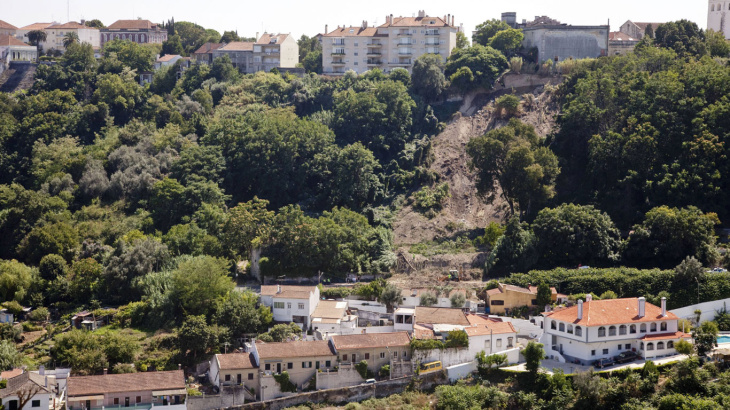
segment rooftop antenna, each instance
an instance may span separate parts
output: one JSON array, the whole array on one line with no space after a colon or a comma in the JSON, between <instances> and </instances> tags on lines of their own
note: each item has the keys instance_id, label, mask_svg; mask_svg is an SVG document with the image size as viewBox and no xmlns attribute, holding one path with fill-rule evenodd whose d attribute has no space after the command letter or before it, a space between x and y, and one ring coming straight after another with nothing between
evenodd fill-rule
<instances>
[{"instance_id":1,"label":"rooftop antenna","mask_svg":"<svg viewBox=\"0 0 730 410\"><path fill-rule=\"evenodd\" d=\"M70 21L70 0L67 0L67 22Z\"/></svg>"}]
</instances>

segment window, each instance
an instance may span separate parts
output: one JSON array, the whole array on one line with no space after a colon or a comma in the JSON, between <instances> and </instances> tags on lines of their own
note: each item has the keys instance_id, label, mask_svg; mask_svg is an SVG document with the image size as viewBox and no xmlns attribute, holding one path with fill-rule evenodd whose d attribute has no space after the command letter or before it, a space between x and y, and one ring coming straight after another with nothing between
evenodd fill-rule
<instances>
[{"instance_id":1,"label":"window","mask_svg":"<svg viewBox=\"0 0 730 410\"><path fill-rule=\"evenodd\" d=\"M595 356L596 354L596 350L591 350L591 356Z\"/></svg>"},{"instance_id":2,"label":"window","mask_svg":"<svg viewBox=\"0 0 730 410\"><path fill-rule=\"evenodd\" d=\"M365 360L369 360L370 359L370 355L369 353L365 353Z\"/></svg>"},{"instance_id":3,"label":"window","mask_svg":"<svg viewBox=\"0 0 730 410\"><path fill-rule=\"evenodd\" d=\"M598 332L598 337L605 337L606 335L606 331L605 327L599 327Z\"/></svg>"},{"instance_id":4,"label":"window","mask_svg":"<svg viewBox=\"0 0 730 410\"><path fill-rule=\"evenodd\" d=\"M136 400L135 403L141 403L142 399L141 396L136 396Z\"/></svg>"},{"instance_id":5,"label":"window","mask_svg":"<svg viewBox=\"0 0 730 410\"><path fill-rule=\"evenodd\" d=\"M331 367L331 360L330 362L329 360L325 362L325 367L327 367L327 368Z\"/></svg>"},{"instance_id":6,"label":"window","mask_svg":"<svg viewBox=\"0 0 730 410\"><path fill-rule=\"evenodd\" d=\"M636 334L636 325L632 325L634 324L630 325L629 332L631 334Z\"/></svg>"},{"instance_id":7,"label":"window","mask_svg":"<svg viewBox=\"0 0 730 410\"><path fill-rule=\"evenodd\" d=\"M358 62L354 62L354 66L358 66Z\"/></svg>"},{"instance_id":8,"label":"window","mask_svg":"<svg viewBox=\"0 0 730 410\"><path fill-rule=\"evenodd\" d=\"M654 346L652 342L648 342L650 343L647 343L647 350L650 351L654 350Z\"/></svg>"},{"instance_id":9,"label":"window","mask_svg":"<svg viewBox=\"0 0 730 410\"><path fill-rule=\"evenodd\" d=\"M504 301L502 300L491 300L490 303L493 306L500 306L504 305Z\"/></svg>"},{"instance_id":10,"label":"window","mask_svg":"<svg viewBox=\"0 0 730 410\"><path fill-rule=\"evenodd\" d=\"M507 340L508 340L507 342L507 346L508 348L512 348L513 346L513 337L508 337Z\"/></svg>"},{"instance_id":11,"label":"window","mask_svg":"<svg viewBox=\"0 0 730 410\"><path fill-rule=\"evenodd\" d=\"M657 345L657 350L663 350L664 348L664 342L658 342Z\"/></svg>"},{"instance_id":12,"label":"window","mask_svg":"<svg viewBox=\"0 0 730 410\"><path fill-rule=\"evenodd\" d=\"M617 330L616 326L613 326L613 325L609 327L609 336L616 336L617 332Z\"/></svg>"},{"instance_id":13,"label":"window","mask_svg":"<svg viewBox=\"0 0 730 410\"><path fill-rule=\"evenodd\" d=\"M534 306L538 305L537 304L537 299L532 299L531 301L531 305Z\"/></svg>"},{"instance_id":14,"label":"window","mask_svg":"<svg viewBox=\"0 0 730 410\"><path fill-rule=\"evenodd\" d=\"M302 362L302 368L312 368L312 362Z\"/></svg>"},{"instance_id":15,"label":"window","mask_svg":"<svg viewBox=\"0 0 730 410\"><path fill-rule=\"evenodd\" d=\"M630 350L631 348L631 344L625 344L625 350Z\"/></svg>"},{"instance_id":16,"label":"window","mask_svg":"<svg viewBox=\"0 0 730 410\"><path fill-rule=\"evenodd\" d=\"M291 309L292 305L291 302L287 302L287 309Z\"/></svg>"},{"instance_id":17,"label":"window","mask_svg":"<svg viewBox=\"0 0 730 410\"><path fill-rule=\"evenodd\" d=\"M298 303L298 309L300 310L304 310L305 306L304 308L304 303Z\"/></svg>"},{"instance_id":18,"label":"window","mask_svg":"<svg viewBox=\"0 0 730 410\"><path fill-rule=\"evenodd\" d=\"M640 342L640 350L644 350L644 342Z\"/></svg>"},{"instance_id":19,"label":"window","mask_svg":"<svg viewBox=\"0 0 730 410\"><path fill-rule=\"evenodd\" d=\"M651 323L650 328L650 332L656 332L657 330L657 324L655 323Z\"/></svg>"},{"instance_id":20,"label":"window","mask_svg":"<svg viewBox=\"0 0 730 410\"><path fill-rule=\"evenodd\" d=\"M225 374L225 381L230 381L231 379L231 375L227 374L226 376Z\"/></svg>"},{"instance_id":21,"label":"window","mask_svg":"<svg viewBox=\"0 0 730 410\"><path fill-rule=\"evenodd\" d=\"M564 323L560 323L559 326L559 331L561 332L565 332L565 325Z\"/></svg>"},{"instance_id":22,"label":"window","mask_svg":"<svg viewBox=\"0 0 730 410\"><path fill-rule=\"evenodd\" d=\"M641 324L640 327L640 333L646 333L647 329L646 324Z\"/></svg>"},{"instance_id":23,"label":"window","mask_svg":"<svg viewBox=\"0 0 730 410\"><path fill-rule=\"evenodd\" d=\"M398 357L398 353L399 352L395 351L393 353L393 358L397 358Z\"/></svg>"},{"instance_id":24,"label":"window","mask_svg":"<svg viewBox=\"0 0 730 410\"><path fill-rule=\"evenodd\" d=\"M343 361L347 361L347 355L345 354L343 354L342 359Z\"/></svg>"},{"instance_id":25,"label":"window","mask_svg":"<svg viewBox=\"0 0 730 410\"><path fill-rule=\"evenodd\" d=\"M621 351L622 350L622 346L620 343L618 346L618 351Z\"/></svg>"},{"instance_id":26,"label":"window","mask_svg":"<svg viewBox=\"0 0 730 410\"><path fill-rule=\"evenodd\" d=\"M620 325L619 328L619 335L626 335L627 333L627 326L625 325Z\"/></svg>"},{"instance_id":27,"label":"window","mask_svg":"<svg viewBox=\"0 0 730 410\"><path fill-rule=\"evenodd\" d=\"M573 325L568 325L567 329L567 333L572 334L574 333L574 330Z\"/></svg>"},{"instance_id":28,"label":"window","mask_svg":"<svg viewBox=\"0 0 730 410\"><path fill-rule=\"evenodd\" d=\"M118 399L120 398L114 398L113 402L115 406L116 405L119 405L120 400Z\"/></svg>"},{"instance_id":29,"label":"window","mask_svg":"<svg viewBox=\"0 0 730 410\"><path fill-rule=\"evenodd\" d=\"M667 331L667 322L662 322L660 325L660 330L663 331Z\"/></svg>"},{"instance_id":30,"label":"window","mask_svg":"<svg viewBox=\"0 0 730 410\"><path fill-rule=\"evenodd\" d=\"M248 380L253 380L254 378L254 374L252 373L248 373Z\"/></svg>"},{"instance_id":31,"label":"window","mask_svg":"<svg viewBox=\"0 0 730 410\"><path fill-rule=\"evenodd\" d=\"M556 329L557 325L555 321L553 321L555 320L551 321L551 329L554 330Z\"/></svg>"},{"instance_id":32,"label":"window","mask_svg":"<svg viewBox=\"0 0 730 410\"><path fill-rule=\"evenodd\" d=\"M385 352L381 352L380 354L380 358L382 359L385 358Z\"/></svg>"},{"instance_id":33,"label":"window","mask_svg":"<svg viewBox=\"0 0 730 410\"><path fill-rule=\"evenodd\" d=\"M265 370L271 370L271 365L268 363L266 363L265 366Z\"/></svg>"},{"instance_id":34,"label":"window","mask_svg":"<svg viewBox=\"0 0 730 410\"><path fill-rule=\"evenodd\" d=\"M609 353L609 349L603 349L603 354L605 355Z\"/></svg>"},{"instance_id":35,"label":"window","mask_svg":"<svg viewBox=\"0 0 730 410\"><path fill-rule=\"evenodd\" d=\"M359 55L358 52L354 52L354 56L358 56Z\"/></svg>"},{"instance_id":36,"label":"window","mask_svg":"<svg viewBox=\"0 0 730 410\"><path fill-rule=\"evenodd\" d=\"M502 339L497 339L496 342L496 347L501 348L502 344Z\"/></svg>"},{"instance_id":37,"label":"window","mask_svg":"<svg viewBox=\"0 0 730 410\"><path fill-rule=\"evenodd\" d=\"M284 302L274 302L274 308L277 309L284 309Z\"/></svg>"},{"instance_id":38,"label":"window","mask_svg":"<svg viewBox=\"0 0 730 410\"><path fill-rule=\"evenodd\" d=\"M404 360L407 359L407 351L403 351L402 353L402 357Z\"/></svg>"},{"instance_id":39,"label":"window","mask_svg":"<svg viewBox=\"0 0 730 410\"><path fill-rule=\"evenodd\" d=\"M32 400L32 402L31 406L34 407L40 407L41 403L41 401L39 400Z\"/></svg>"},{"instance_id":40,"label":"window","mask_svg":"<svg viewBox=\"0 0 730 410\"><path fill-rule=\"evenodd\" d=\"M293 369L293 362L289 362L288 364L287 362L287 369Z\"/></svg>"},{"instance_id":41,"label":"window","mask_svg":"<svg viewBox=\"0 0 730 410\"><path fill-rule=\"evenodd\" d=\"M673 341L669 341L668 343L667 341L667 348L669 349L674 348L674 343Z\"/></svg>"},{"instance_id":42,"label":"window","mask_svg":"<svg viewBox=\"0 0 730 410\"><path fill-rule=\"evenodd\" d=\"M580 326L576 326L575 331L575 335L578 336L582 336L582 328Z\"/></svg>"}]
</instances>

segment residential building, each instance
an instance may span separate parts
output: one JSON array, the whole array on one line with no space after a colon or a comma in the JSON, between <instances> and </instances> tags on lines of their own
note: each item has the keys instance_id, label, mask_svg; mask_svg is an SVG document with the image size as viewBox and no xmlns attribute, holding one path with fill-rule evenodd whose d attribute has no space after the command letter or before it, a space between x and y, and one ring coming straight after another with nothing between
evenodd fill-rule
<instances>
[{"instance_id":1,"label":"residential building","mask_svg":"<svg viewBox=\"0 0 730 410\"><path fill-rule=\"evenodd\" d=\"M0 35L4 35L15 36L18 29L18 28L13 25L2 20L0 20Z\"/></svg>"},{"instance_id":2,"label":"residential building","mask_svg":"<svg viewBox=\"0 0 730 410\"><path fill-rule=\"evenodd\" d=\"M167 410L185 410L187 394L184 373L181 369L173 371L147 372L120 374L109 374L90 376L72 376L67 379L67 409L72 410L86 410L116 407L133 407L137 409L149 409L153 407L163 407Z\"/></svg>"},{"instance_id":3,"label":"residential building","mask_svg":"<svg viewBox=\"0 0 730 410\"><path fill-rule=\"evenodd\" d=\"M531 308L538 308L542 310L543 307L537 307L537 286L531 286L528 288L499 283L497 288L491 289L486 292L487 309L487 313L494 314L508 314L513 309L527 306ZM562 303L567 301L567 295L559 294L555 288L551 286L551 301L554 303Z\"/></svg>"},{"instance_id":4,"label":"residential building","mask_svg":"<svg viewBox=\"0 0 730 410\"><path fill-rule=\"evenodd\" d=\"M47 38L44 44L44 48L48 50L52 49L64 52L65 48L63 42L66 35L70 33L76 33L79 43L85 43L89 44L97 50L100 46L100 32L98 28L90 27L83 25L83 19L81 23L75 22L69 22L63 24L55 23L45 28Z\"/></svg>"},{"instance_id":5,"label":"residential building","mask_svg":"<svg viewBox=\"0 0 730 410\"><path fill-rule=\"evenodd\" d=\"M730 3L726 0L708 0L708 19L707 28L724 34L725 38L730 40L730 21L727 20L730 18Z\"/></svg>"},{"instance_id":6,"label":"residential building","mask_svg":"<svg viewBox=\"0 0 730 410\"><path fill-rule=\"evenodd\" d=\"M0 323L14 323L14 315L3 307L0 311ZM5 35L0 36L0 56L4 55L4 53L8 53L8 50L3 51L4 47L8 47L10 42L14 40L16 41L20 41L11 36L13 40L7 39L6 40ZM5 60L4 58L0 58L0 62L4 62ZM6 41L8 44L7 46L3 45Z\"/></svg>"},{"instance_id":7,"label":"residential building","mask_svg":"<svg viewBox=\"0 0 730 410\"><path fill-rule=\"evenodd\" d=\"M31 46L12 36L8 35L0 35L0 61L7 63L11 61L36 61L38 57L38 50L36 46ZM13 319L13 315L5 310L0 315L0 323L12 323Z\"/></svg>"},{"instance_id":8,"label":"residential building","mask_svg":"<svg viewBox=\"0 0 730 410\"><path fill-rule=\"evenodd\" d=\"M191 59L188 57L184 57L177 55L166 54L166 55L157 58L154 65L154 69L161 69L159 68L175 65L179 60L184 69L190 66Z\"/></svg>"},{"instance_id":9,"label":"residential building","mask_svg":"<svg viewBox=\"0 0 730 410\"><path fill-rule=\"evenodd\" d=\"M464 328L469 338L469 350L471 355L476 355L482 350L488 355L517 347L517 331L511 322L504 322L500 320L479 315L470 314L466 316L470 325Z\"/></svg>"},{"instance_id":10,"label":"residential building","mask_svg":"<svg viewBox=\"0 0 730 410\"><path fill-rule=\"evenodd\" d=\"M234 67L238 68L239 71L243 73L250 73L255 72L253 63L254 59L254 42L231 42L220 46L210 52L211 57L211 61L224 55L228 55Z\"/></svg>"},{"instance_id":11,"label":"residential building","mask_svg":"<svg viewBox=\"0 0 730 410\"><path fill-rule=\"evenodd\" d=\"M618 31L620 32L609 32L609 55L624 55L629 52L634 50L635 46L639 43L640 40L629 35L625 33Z\"/></svg>"},{"instance_id":12,"label":"residential building","mask_svg":"<svg viewBox=\"0 0 730 410\"><path fill-rule=\"evenodd\" d=\"M109 26L100 30L100 39L102 47L107 42L117 39L128 40L141 44L152 43L156 43L160 44L167 40L168 35L167 30L163 28L159 25L148 20L119 20Z\"/></svg>"},{"instance_id":13,"label":"residential building","mask_svg":"<svg viewBox=\"0 0 730 410\"><path fill-rule=\"evenodd\" d=\"M259 380L259 368L253 353L246 352L243 353L216 354L210 361L209 379L212 384L220 387L225 386L244 386L250 391L260 391Z\"/></svg>"},{"instance_id":14,"label":"residential building","mask_svg":"<svg viewBox=\"0 0 730 410\"><path fill-rule=\"evenodd\" d=\"M264 33L256 42L253 46L253 72L263 71L267 72L275 68L295 68L299 60L299 50L298 45L294 37L289 34L276 34Z\"/></svg>"},{"instance_id":15,"label":"residential building","mask_svg":"<svg viewBox=\"0 0 730 410\"><path fill-rule=\"evenodd\" d=\"M310 328L313 313L317 306L320 296L320 292L318 286L298 286L276 285L265 285L261 287L260 299L263 305L271 307L274 321L284 323L289 323L293 322L301 325L305 330Z\"/></svg>"},{"instance_id":16,"label":"residential building","mask_svg":"<svg viewBox=\"0 0 730 410\"><path fill-rule=\"evenodd\" d=\"M402 302L399 306L408 308L409 307L413 308L421 305L421 297L426 294L430 294L436 296L436 303L431 306L437 307L451 307L451 299L454 295L459 294L464 295L465 299L464 307L472 311L477 312L480 302L475 296L474 292L470 289L453 289L444 294L442 294L432 289L424 288L416 288L408 290L406 289L402 290Z\"/></svg>"},{"instance_id":17,"label":"residential building","mask_svg":"<svg viewBox=\"0 0 730 410\"><path fill-rule=\"evenodd\" d=\"M193 60L199 63L203 63L208 64L212 63L214 57L212 53L226 43L215 43L207 42L197 49L192 55Z\"/></svg>"},{"instance_id":18,"label":"residential building","mask_svg":"<svg viewBox=\"0 0 730 410\"><path fill-rule=\"evenodd\" d=\"M587 364L599 359L611 357L625 351L635 351L645 358L650 359L677 354L674 345L677 341L692 337L678 329L678 316L666 310L666 299L662 297L661 308L646 302L645 297L601 300L593 300L588 294L585 302L581 300L574 306L544 314L542 342L546 348L547 355L561 361L577 361Z\"/></svg>"},{"instance_id":19,"label":"residential building","mask_svg":"<svg viewBox=\"0 0 730 410\"><path fill-rule=\"evenodd\" d=\"M46 378L29 372L25 372L8 379L6 388L0 390L0 401L5 410L46 410L55 408L54 395L50 387L46 385ZM27 401L22 404L21 401Z\"/></svg>"},{"instance_id":20,"label":"residential building","mask_svg":"<svg viewBox=\"0 0 730 410\"><path fill-rule=\"evenodd\" d=\"M641 40L644 36L648 27L651 27L651 31L655 32L659 25L664 24L661 23L634 22L628 19L625 23L620 26L619 32L623 33L627 35L631 38Z\"/></svg>"},{"instance_id":21,"label":"residential building","mask_svg":"<svg viewBox=\"0 0 730 410\"><path fill-rule=\"evenodd\" d=\"M312 315L312 327L322 340L326 339L329 334L337 335L342 334L353 334L356 330L358 316L349 314L347 301L320 300Z\"/></svg>"},{"instance_id":22,"label":"residential building","mask_svg":"<svg viewBox=\"0 0 730 410\"><path fill-rule=\"evenodd\" d=\"M330 342L341 363L351 363L356 364L363 360L368 363L368 369L375 373L379 371L383 365L389 364L393 361L409 361L411 357L410 354L410 338L407 332L394 332L390 333L373 333L346 335L331 336Z\"/></svg>"},{"instance_id":23,"label":"residential building","mask_svg":"<svg viewBox=\"0 0 730 410\"><path fill-rule=\"evenodd\" d=\"M48 27L55 23L34 23L17 29L15 35L16 38L30 45L30 40L28 37L28 33L32 31L44 31ZM41 51L49 49L51 47L47 47L47 42L40 42L40 47Z\"/></svg>"},{"instance_id":24,"label":"residential building","mask_svg":"<svg viewBox=\"0 0 730 410\"><path fill-rule=\"evenodd\" d=\"M337 358L328 341L291 341L293 342L269 343L256 342L252 347L252 353L260 371L259 377L262 387L258 390L262 395L261 400L281 397L277 394L263 393L263 385L271 386L271 379L274 374L279 374L285 371L288 373L290 382L296 385L298 389L302 389L311 382L319 369L331 369L337 366Z\"/></svg>"},{"instance_id":25,"label":"residential building","mask_svg":"<svg viewBox=\"0 0 730 410\"><path fill-rule=\"evenodd\" d=\"M404 68L411 71L414 61L424 54L438 54L445 60L451 53L456 44L456 34L459 30L454 24L454 17L450 15L441 17L429 17L424 11L420 10L417 17L402 17L386 16L385 23L377 27L370 27L365 20L360 26L340 27L330 32L326 26L322 36L323 54L323 74L341 75L350 70L361 73L377 67L386 73L395 68Z\"/></svg>"}]
</instances>

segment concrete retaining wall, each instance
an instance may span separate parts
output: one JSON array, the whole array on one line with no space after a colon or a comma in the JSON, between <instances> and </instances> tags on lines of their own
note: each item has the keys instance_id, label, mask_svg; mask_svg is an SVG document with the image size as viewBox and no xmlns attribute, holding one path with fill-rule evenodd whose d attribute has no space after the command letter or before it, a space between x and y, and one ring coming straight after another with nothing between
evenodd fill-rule
<instances>
[{"instance_id":1,"label":"concrete retaining wall","mask_svg":"<svg viewBox=\"0 0 730 410\"><path fill-rule=\"evenodd\" d=\"M477 370L477 364L476 360L471 362L470 362L448 367L446 368L447 376L450 382L465 378Z\"/></svg>"},{"instance_id":2,"label":"concrete retaining wall","mask_svg":"<svg viewBox=\"0 0 730 410\"><path fill-rule=\"evenodd\" d=\"M325 390L334 389L362 384L364 380L357 371L353 364L340 364L338 371L327 371L317 372L316 375L317 379L316 384L318 390Z\"/></svg>"},{"instance_id":3,"label":"concrete retaining wall","mask_svg":"<svg viewBox=\"0 0 730 410\"><path fill-rule=\"evenodd\" d=\"M676 309L670 311L680 318L687 319L694 321L696 318L695 310L701 310L700 322L714 320L716 313L716 311L730 308L730 298L697 304Z\"/></svg>"}]
</instances>

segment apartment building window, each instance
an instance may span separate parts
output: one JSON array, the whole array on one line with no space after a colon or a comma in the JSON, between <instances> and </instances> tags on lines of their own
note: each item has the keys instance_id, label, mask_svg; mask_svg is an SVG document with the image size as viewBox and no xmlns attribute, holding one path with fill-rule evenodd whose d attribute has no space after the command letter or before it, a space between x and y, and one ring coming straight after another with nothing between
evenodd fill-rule
<instances>
[{"instance_id":1,"label":"apartment building window","mask_svg":"<svg viewBox=\"0 0 730 410\"><path fill-rule=\"evenodd\" d=\"M354 52L354 56L358 56L359 55L358 52Z\"/></svg>"},{"instance_id":2,"label":"apartment building window","mask_svg":"<svg viewBox=\"0 0 730 410\"><path fill-rule=\"evenodd\" d=\"M380 358L383 359L385 358L385 352L381 352L380 354Z\"/></svg>"},{"instance_id":3,"label":"apartment building window","mask_svg":"<svg viewBox=\"0 0 730 410\"><path fill-rule=\"evenodd\" d=\"M287 309L291 309L292 305L291 302L287 302Z\"/></svg>"},{"instance_id":4,"label":"apartment building window","mask_svg":"<svg viewBox=\"0 0 730 410\"><path fill-rule=\"evenodd\" d=\"M603 353L604 355L609 353L609 349L603 349Z\"/></svg>"},{"instance_id":5,"label":"apartment building window","mask_svg":"<svg viewBox=\"0 0 730 410\"><path fill-rule=\"evenodd\" d=\"M370 359L370 355L369 353L365 353L365 360L369 360Z\"/></svg>"},{"instance_id":6,"label":"apartment building window","mask_svg":"<svg viewBox=\"0 0 730 410\"><path fill-rule=\"evenodd\" d=\"M502 344L502 339L497 339L496 342L496 347L501 348Z\"/></svg>"},{"instance_id":7,"label":"apartment building window","mask_svg":"<svg viewBox=\"0 0 730 410\"><path fill-rule=\"evenodd\" d=\"M284 302L274 302L274 308L277 309L284 309Z\"/></svg>"},{"instance_id":8,"label":"apartment building window","mask_svg":"<svg viewBox=\"0 0 730 410\"><path fill-rule=\"evenodd\" d=\"M356 48L358 46L358 42L355 42L354 45Z\"/></svg>"},{"instance_id":9,"label":"apartment building window","mask_svg":"<svg viewBox=\"0 0 730 410\"><path fill-rule=\"evenodd\" d=\"M354 66L358 66L358 62L354 62Z\"/></svg>"},{"instance_id":10,"label":"apartment building window","mask_svg":"<svg viewBox=\"0 0 730 410\"><path fill-rule=\"evenodd\" d=\"M298 309L300 310L304 310L305 306L304 308L304 303L298 303Z\"/></svg>"},{"instance_id":11,"label":"apartment building window","mask_svg":"<svg viewBox=\"0 0 730 410\"><path fill-rule=\"evenodd\" d=\"M254 374L252 373L248 373L248 380L253 380L254 376Z\"/></svg>"},{"instance_id":12,"label":"apartment building window","mask_svg":"<svg viewBox=\"0 0 730 410\"><path fill-rule=\"evenodd\" d=\"M293 364L294 363L291 362L287 363L287 369L293 369Z\"/></svg>"}]
</instances>

